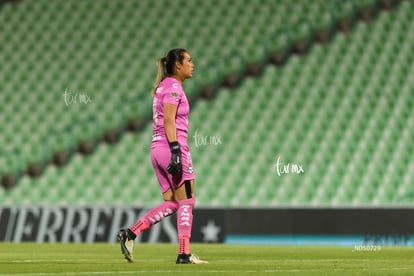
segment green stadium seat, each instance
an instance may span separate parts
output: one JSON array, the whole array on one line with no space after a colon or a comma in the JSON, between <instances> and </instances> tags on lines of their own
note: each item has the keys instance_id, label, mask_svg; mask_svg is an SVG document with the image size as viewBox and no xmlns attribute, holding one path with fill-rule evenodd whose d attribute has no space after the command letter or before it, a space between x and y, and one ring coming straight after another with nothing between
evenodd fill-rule
<instances>
[{"instance_id":1,"label":"green stadium seat","mask_svg":"<svg viewBox=\"0 0 414 276\"><path fill-rule=\"evenodd\" d=\"M399 198L410 192L411 179L409 172L413 152L412 83L413 40L408 34L413 17L412 2L405 1L392 13L379 13L371 24L358 23L351 34L336 33L330 44L312 45L306 57L291 55L284 67L267 66L257 79L246 78L237 89L220 89L212 102L199 101L191 108L189 140L197 175L198 204L215 206L260 205L282 206L313 205L398 204ZM67 1L25 1L15 5L3 5L0 15L0 25L4 27L0 38L8 43L0 45L0 62L7 65L0 76L0 82L4 84L0 100L11 104L0 106L0 118L11 124L0 124L0 141L4 141L8 149L21 148L23 165L51 156L54 150L75 149L78 140L100 139L104 131L120 126L120 121L150 113L151 107L149 94L155 74L154 59L165 54L165 50L183 43L191 52L196 62L196 75L186 83L186 91L196 91L199 85L241 70L245 64L263 61L265 41L270 51L289 49L291 42L310 35L309 25L315 30L331 26L333 20L350 16L359 8L375 4L377 1L335 1L334 11L331 2L317 0L306 2L280 1L277 6L270 0L257 5L248 1L220 1L220 5L182 1L168 14L160 13L166 1ZM147 126L142 133L135 135L125 134L117 145L100 144L89 159L75 154L65 168L48 167L39 179L23 177L16 188L10 191L0 190L0 201L6 204L24 203L111 204L152 204L160 201L159 189L149 159L151 128ZM305 168L304 174L277 176L274 166L278 155L286 162L301 162ZM62 96L66 87L73 93L89 93L93 100L91 104L66 106ZM222 137L222 145L195 145L194 136L197 129L201 135ZM134 186L139 193L122 193L129 186ZM178 11L192 16L178 19L173 15ZM7 161L7 165L0 168L15 167L13 161ZM66 135L64 129L71 125L73 130ZM49 136L46 148L40 141ZM157 20L161 16L166 16L164 21ZM184 35L179 30L186 26ZM287 27L291 33L282 32ZM216 68L207 66L216 63Z\"/></svg>"}]
</instances>

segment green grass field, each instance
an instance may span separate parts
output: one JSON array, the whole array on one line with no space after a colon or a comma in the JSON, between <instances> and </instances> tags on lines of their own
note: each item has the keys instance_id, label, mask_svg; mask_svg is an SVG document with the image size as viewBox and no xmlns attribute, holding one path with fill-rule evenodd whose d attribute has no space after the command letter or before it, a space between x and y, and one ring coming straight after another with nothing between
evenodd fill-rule
<instances>
[{"instance_id":1,"label":"green grass field","mask_svg":"<svg viewBox=\"0 0 414 276\"><path fill-rule=\"evenodd\" d=\"M121 254L118 244L74 244L0 243L0 275L24 275L28 276L53 275L168 275L172 274L187 275L271 275L275 274L284 275L288 274L301 275L414 275L414 248L406 247L383 247L378 251L356 251L350 247L330 247L320 246L316 247L288 246L252 246L213 244L191 244L192 252L211 263L202 265L175 265L176 249L176 244L140 244L135 246L135 263L127 263Z\"/></svg>"}]
</instances>

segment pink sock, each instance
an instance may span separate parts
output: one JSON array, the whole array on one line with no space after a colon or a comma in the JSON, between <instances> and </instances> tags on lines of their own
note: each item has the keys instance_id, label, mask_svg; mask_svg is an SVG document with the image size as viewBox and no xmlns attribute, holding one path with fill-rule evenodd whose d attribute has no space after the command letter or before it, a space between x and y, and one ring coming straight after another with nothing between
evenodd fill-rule
<instances>
[{"instance_id":1,"label":"pink sock","mask_svg":"<svg viewBox=\"0 0 414 276\"><path fill-rule=\"evenodd\" d=\"M190 254L190 244L189 246L191 235L193 217L192 212L195 203L195 199L194 197L190 199L182 200L178 201L177 221L177 225L179 244L179 249L178 254Z\"/></svg>"},{"instance_id":2,"label":"pink sock","mask_svg":"<svg viewBox=\"0 0 414 276\"><path fill-rule=\"evenodd\" d=\"M174 201L166 201L156 207L155 207L149 211L141 218L134 224L129 228L132 233L136 236L138 235L149 228L153 225L159 222L164 218L169 216L173 214L177 211L178 207L178 202Z\"/></svg>"}]
</instances>

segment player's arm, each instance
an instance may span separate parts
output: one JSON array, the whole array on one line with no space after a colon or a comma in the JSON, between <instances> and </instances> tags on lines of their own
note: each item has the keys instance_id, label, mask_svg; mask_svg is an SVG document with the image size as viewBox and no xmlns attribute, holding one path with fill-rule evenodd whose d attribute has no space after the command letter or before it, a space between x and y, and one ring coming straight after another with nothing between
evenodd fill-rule
<instances>
[{"instance_id":1,"label":"player's arm","mask_svg":"<svg viewBox=\"0 0 414 276\"><path fill-rule=\"evenodd\" d=\"M169 143L176 141L177 141L176 128L176 124L175 120L177 111L177 106L172 104L165 103L163 107L164 109L164 126L167 138Z\"/></svg>"},{"instance_id":2,"label":"player's arm","mask_svg":"<svg viewBox=\"0 0 414 276\"><path fill-rule=\"evenodd\" d=\"M177 106L170 104L165 103L164 106L164 126L166 134L169 144L171 152L171 160L166 170L173 175L174 175L180 172L182 168L181 159L181 151L180 146L177 140L176 127L175 119L177 110Z\"/></svg>"}]
</instances>

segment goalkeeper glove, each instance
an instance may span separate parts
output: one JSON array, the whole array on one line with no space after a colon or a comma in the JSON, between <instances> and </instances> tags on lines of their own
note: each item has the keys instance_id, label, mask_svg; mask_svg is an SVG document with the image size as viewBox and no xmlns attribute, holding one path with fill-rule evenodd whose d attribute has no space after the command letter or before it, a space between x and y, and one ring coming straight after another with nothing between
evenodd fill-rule
<instances>
[{"instance_id":1,"label":"goalkeeper glove","mask_svg":"<svg viewBox=\"0 0 414 276\"><path fill-rule=\"evenodd\" d=\"M182 168L181 157L181 151L179 143L176 141L174 142L169 143L171 152L171 160L168 166L167 167L167 171L174 176L175 175L180 172L181 172Z\"/></svg>"}]
</instances>

